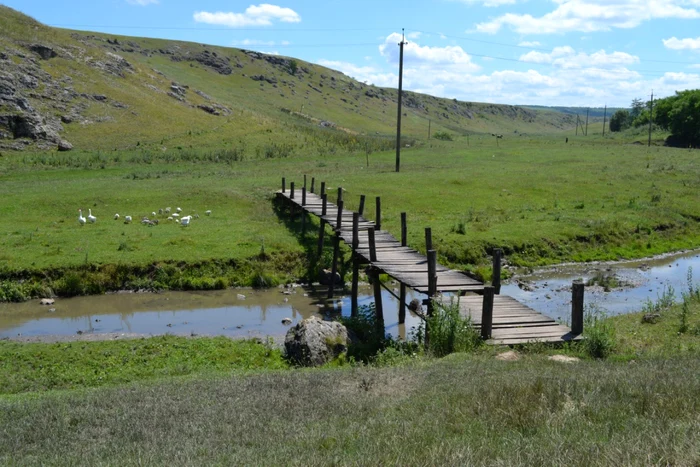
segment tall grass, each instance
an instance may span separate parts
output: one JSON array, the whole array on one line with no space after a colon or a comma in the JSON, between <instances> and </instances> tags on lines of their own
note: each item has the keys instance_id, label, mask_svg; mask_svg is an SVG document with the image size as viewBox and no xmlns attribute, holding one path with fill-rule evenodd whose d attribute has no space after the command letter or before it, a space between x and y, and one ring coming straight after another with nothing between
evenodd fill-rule
<instances>
[{"instance_id":1,"label":"tall grass","mask_svg":"<svg viewBox=\"0 0 700 467\"><path fill-rule=\"evenodd\" d=\"M425 326L427 330L428 349L429 353L437 357L441 357L456 352L471 352L483 344L480 334L473 326L470 318L461 316L458 298L454 298L447 303L440 301L434 301L435 310L431 316L427 317Z\"/></svg>"}]
</instances>

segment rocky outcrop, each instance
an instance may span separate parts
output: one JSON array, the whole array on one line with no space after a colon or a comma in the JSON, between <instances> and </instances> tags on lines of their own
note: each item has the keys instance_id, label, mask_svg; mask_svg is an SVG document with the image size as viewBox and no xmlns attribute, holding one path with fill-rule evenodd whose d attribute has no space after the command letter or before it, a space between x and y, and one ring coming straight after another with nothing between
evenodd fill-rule
<instances>
[{"instance_id":1,"label":"rocky outcrop","mask_svg":"<svg viewBox=\"0 0 700 467\"><path fill-rule=\"evenodd\" d=\"M320 320L313 317L302 321L288 331L285 340L286 357L295 364L305 366L320 366L332 360L348 349L348 330L340 323Z\"/></svg>"},{"instance_id":2,"label":"rocky outcrop","mask_svg":"<svg viewBox=\"0 0 700 467\"><path fill-rule=\"evenodd\" d=\"M228 60L224 59L220 57L214 52L210 52L206 50L194 56L194 60L203 65L212 69L218 73L224 75L230 75L233 70Z\"/></svg>"},{"instance_id":3,"label":"rocky outcrop","mask_svg":"<svg viewBox=\"0 0 700 467\"><path fill-rule=\"evenodd\" d=\"M44 60L48 60L57 56L58 55L53 48L44 45L38 44L33 44L29 46L29 49L37 54Z\"/></svg>"}]
</instances>

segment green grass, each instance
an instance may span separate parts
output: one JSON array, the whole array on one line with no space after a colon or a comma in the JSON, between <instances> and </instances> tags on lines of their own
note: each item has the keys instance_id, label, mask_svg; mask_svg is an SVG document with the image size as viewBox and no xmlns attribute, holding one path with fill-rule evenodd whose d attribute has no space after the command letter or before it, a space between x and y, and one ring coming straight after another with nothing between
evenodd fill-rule
<instances>
[{"instance_id":1,"label":"green grass","mask_svg":"<svg viewBox=\"0 0 700 467\"><path fill-rule=\"evenodd\" d=\"M170 336L152 338L93 342L73 342L49 344L33 343L0 342L0 394L65 390L122 384L130 382L206 373L210 372L227 373L236 371L287 368L279 349L251 340L232 340L224 337L210 338L189 338Z\"/></svg>"},{"instance_id":2,"label":"green grass","mask_svg":"<svg viewBox=\"0 0 700 467\"><path fill-rule=\"evenodd\" d=\"M540 356L527 356L519 362L499 362L488 356L476 357L457 355L439 361L403 367L282 372L168 381L89 390L0 399L0 462L7 464L140 464L353 465L362 464L421 465L694 465L700 457L700 398L700 358L684 358L668 361L645 361L632 364L589 362L569 364L553 363Z\"/></svg>"}]
</instances>

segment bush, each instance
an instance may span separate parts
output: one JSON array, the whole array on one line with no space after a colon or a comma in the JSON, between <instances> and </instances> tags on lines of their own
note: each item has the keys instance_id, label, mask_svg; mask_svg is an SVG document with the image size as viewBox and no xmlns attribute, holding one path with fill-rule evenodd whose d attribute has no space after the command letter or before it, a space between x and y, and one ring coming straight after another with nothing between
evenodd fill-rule
<instances>
[{"instance_id":1,"label":"bush","mask_svg":"<svg viewBox=\"0 0 700 467\"><path fill-rule=\"evenodd\" d=\"M433 134L433 138L436 139L446 141L453 141L453 138L451 134L447 132L443 131L442 132L438 131Z\"/></svg>"},{"instance_id":2,"label":"bush","mask_svg":"<svg viewBox=\"0 0 700 467\"><path fill-rule=\"evenodd\" d=\"M460 314L459 303L459 299L452 301L448 304L435 301L436 309L433 315L427 319L427 324L429 335L429 352L436 357L441 357L456 352L467 352L472 351L484 343L479 334L473 326L469 317L464 317Z\"/></svg>"},{"instance_id":3,"label":"bush","mask_svg":"<svg viewBox=\"0 0 700 467\"><path fill-rule=\"evenodd\" d=\"M615 336L614 327L603 310L598 308L588 308L584 320L584 329L582 345L584 350L590 357L601 359L607 358L611 354L615 347Z\"/></svg>"}]
</instances>

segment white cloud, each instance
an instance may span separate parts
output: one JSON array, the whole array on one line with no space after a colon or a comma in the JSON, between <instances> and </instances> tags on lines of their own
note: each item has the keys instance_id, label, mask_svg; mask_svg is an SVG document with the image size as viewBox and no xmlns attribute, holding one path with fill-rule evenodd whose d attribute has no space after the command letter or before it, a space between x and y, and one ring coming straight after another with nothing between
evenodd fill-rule
<instances>
[{"instance_id":1,"label":"white cloud","mask_svg":"<svg viewBox=\"0 0 700 467\"><path fill-rule=\"evenodd\" d=\"M572 48L568 46L554 48L551 53L547 53L535 51L528 52L520 57L520 61L543 64L551 64L559 67L566 68L597 67L614 66L631 65L639 62L639 58L624 52L613 52L609 54L603 50L590 54L580 52L578 53Z\"/></svg>"},{"instance_id":2,"label":"white cloud","mask_svg":"<svg viewBox=\"0 0 700 467\"><path fill-rule=\"evenodd\" d=\"M663 42L664 46L669 49L680 50L700 50L700 37L696 38L691 38L677 39L675 36L669 39L664 39Z\"/></svg>"},{"instance_id":3,"label":"white cloud","mask_svg":"<svg viewBox=\"0 0 700 467\"><path fill-rule=\"evenodd\" d=\"M320 65L339 71L361 82L368 82L380 86L388 87L397 86L398 80L398 75L391 73L385 73L377 68L370 66L358 66L348 62L321 59L316 62Z\"/></svg>"},{"instance_id":4,"label":"white cloud","mask_svg":"<svg viewBox=\"0 0 700 467\"><path fill-rule=\"evenodd\" d=\"M471 57L460 46L451 46L439 47L421 46L416 42L410 42L404 46L404 66L416 68L438 65L450 68L457 68L463 72L469 71L472 72L478 70L479 66L471 61ZM397 33L393 33L385 39L385 43L379 46L379 52L391 63L399 63L399 50L398 44L401 40L402 36Z\"/></svg>"},{"instance_id":5,"label":"white cloud","mask_svg":"<svg viewBox=\"0 0 700 467\"><path fill-rule=\"evenodd\" d=\"M420 38L422 34L422 33L418 31L413 31L415 32L411 32L406 35L407 38L415 40Z\"/></svg>"},{"instance_id":6,"label":"white cloud","mask_svg":"<svg viewBox=\"0 0 700 467\"><path fill-rule=\"evenodd\" d=\"M266 41L251 39L245 39L243 40L236 40L232 41L232 46L275 46L277 42L273 41Z\"/></svg>"},{"instance_id":7,"label":"white cloud","mask_svg":"<svg viewBox=\"0 0 700 467\"><path fill-rule=\"evenodd\" d=\"M225 12L218 12L212 13L203 11L195 12L193 16L195 21L208 24L222 25L232 27L265 26L271 25L276 21L290 23L296 23L301 22L301 18L299 14L291 9L269 4L261 4L259 5L251 5L243 13ZM136 0L139 1L151 1L149 0Z\"/></svg>"},{"instance_id":8,"label":"white cloud","mask_svg":"<svg viewBox=\"0 0 700 467\"><path fill-rule=\"evenodd\" d=\"M519 43L518 46L523 47L537 47L541 46L541 43L537 41L523 41Z\"/></svg>"},{"instance_id":9,"label":"white cloud","mask_svg":"<svg viewBox=\"0 0 700 467\"><path fill-rule=\"evenodd\" d=\"M534 17L528 14L516 14L508 13L486 22L477 24L476 31L495 34L503 27L508 26L522 34L540 34L563 33L571 31L591 32L596 31L606 31L615 28L629 29L639 26L642 22L654 19L672 18L683 19L700 19L700 11L694 7L700 7L700 0L551 0L557 5L554 10L540 17Z\"/></svg>"},{"instance_id":10,"label":"white cloud","mask_svg":"<svg viewBox=\"0 0 700 467\"><path fill-rule=\"evenodd\" d=\"M157 4L160 2L157 0L126 0L129 4L142 6L146 6L150 4Z\"/></svg>"},{"instance_id":11,"label":"white cloud","mask_svg":"<svg viewBox=\"0 0 700 467\"><path fill-rule=\"evenodd\" d=\"M504 5L508 5L517 3L517 0L455 0L461 3L472 5L473 4L478 4L482 5L486 7L496 7Z\"/></svg>"}]
</instances>

